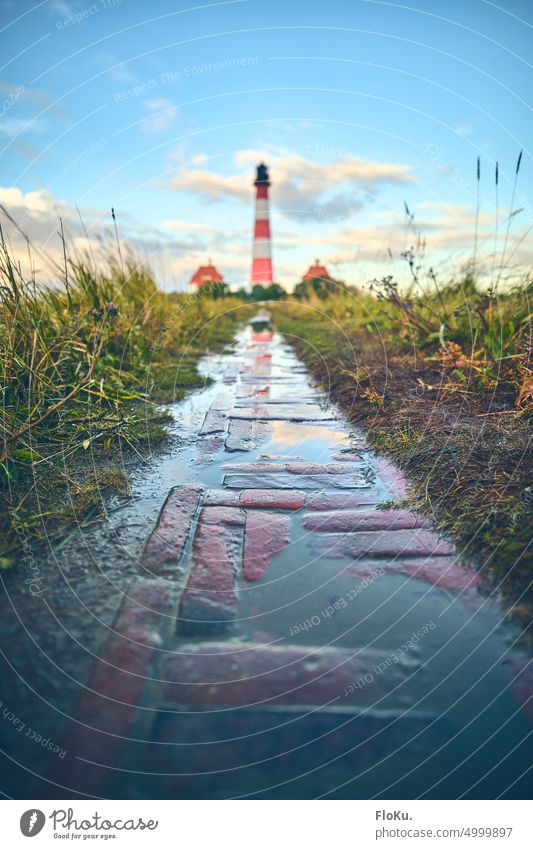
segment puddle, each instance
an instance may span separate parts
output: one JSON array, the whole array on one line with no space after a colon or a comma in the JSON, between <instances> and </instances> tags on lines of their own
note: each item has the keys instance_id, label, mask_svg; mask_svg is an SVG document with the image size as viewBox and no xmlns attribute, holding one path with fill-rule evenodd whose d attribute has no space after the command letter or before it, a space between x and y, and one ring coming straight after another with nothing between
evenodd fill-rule
<instances>
[{"instance_id":1,"label":"puddle","mask_svg":"<svg viewBox=\"0 0 533 849\"><path fill-rule=\"evenodd\" d=\"M383 700L371 704L370 716L433 717L438 721L436 736L426 732L433 722L425 719L416 733L423 742L413 749L406 721L402 732L382 730L382 757L407 745L407 753L394 756L392 770L401 778L445 749L438 768L413 785L418 796L433 782L440 786L432 797L451 797L462 786L481 781L479 792L489 798L519 777L527 759L521 755L498 768L498 762L526 737L530 727L513 694L509 661L514 631L503 619L501 608L474 588L449 589L389 570L379 558L365 560L362 578L354 568L354 560L345 555L328 556L327 546L320 550L309 544L314 532L304 529L302 508L288 512L289 542L271 559L262 577L250 583L238 576L239 610L233 630L224 636L229 651L243 643L350 650L353 655L377 651L385 666L369 670L374 681L393 673L402 680ZM183 443L135 483L136 503L122 511L122 519L149 513L152 522L170 487L184 483L200 483L213 490L257 488L269 481L277 486L312 492L317 489L340 498L343 475L312 475L241 472L232 465L261 463L274 466L288 460L317 464L351 462L353 471L345 481L349 492L368 493L368 502L351 509L363 510L394 497L381 475L383 467L366 447L363 432L351 426L312 381L289 348L276 335L271 343L263 326L252 339L248 329L240 333L233 353L204 358L200 371L214 383L170 408ZM272 419L254 433L245 420L238 419L248 450L224 451L224 434L207 435L199 453L196 436L214 400L217 411L272 404L269 411L287 404L305 416L305 405L324 412L325 421L292 421ZM248 788L235 776L224 789L215 783L198 791L214 796L261 791L256 772ZM162 715L159 734L170 741L185 728ZM310 741L333 721L320 716L305 721ZM301 773L317 769L311 750L300 758ZM321 786L326 788L344 774L331 767ZM175 652L191 644L191 637L176 637ZM315 782L310 778L300 798L314 794ZM380 760L373 752L368 769L378 769ZM288 748L299 737L283 732ZM355 736L365 734L361 713ZM240 721L237 707L225 722ZM256 711L250 727L263 727ZM248 748L246 755L260 754L261 746ZM334 709L345 709L339 692ZM271 742L279 740L267 720ZM280 794L280 798L291 798L291 786ZM264 508L265 524L275 510ZM462 770L460 782L454 776L454 770ZM308 673L316 661L306 660ZM378 770L384 788L388 779ZM276 770L265 773L270 781Z\"/></svg>"}]
</instances>

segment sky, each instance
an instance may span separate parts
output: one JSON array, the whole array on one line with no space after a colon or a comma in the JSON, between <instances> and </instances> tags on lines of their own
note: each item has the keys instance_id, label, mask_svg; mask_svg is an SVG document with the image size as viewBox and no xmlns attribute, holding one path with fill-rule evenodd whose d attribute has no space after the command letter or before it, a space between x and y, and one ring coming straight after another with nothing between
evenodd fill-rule
<instances>
[{"instance_id":1,"label":"sky","mask_svg":"<svg viewBox=\"0 0 533 849\"><path fill-rule=\"evenodd\" d=\"M151 265L163 289L184 290L195 268L211 259L232 286L248 285L250 275L256 165L263 160L270 169L274 279L290 290L317 257L337 279L359 285L390 274L404 280L407 269L401 254L415 244L439 274L450 275L477 256L482 275L502 266L506 274L527 272L533 260L533 172L529 142L531 123L533 4L528 0L449 0L445 3L428 0L332 0L328 1L236 0L214 3L174 0L0 0L0 203L32 242L32 258L42 278L62 252L57 226L61 217L71 253L88 249L104 256L112 230L111 207L115 208L119 237ZM0 220L24 263L28 252L19 233L0 210ZM513 191L517 157L524 149L517 185ZM475 179L480 156L480 183Z\"/></svg>"}]
</instances>

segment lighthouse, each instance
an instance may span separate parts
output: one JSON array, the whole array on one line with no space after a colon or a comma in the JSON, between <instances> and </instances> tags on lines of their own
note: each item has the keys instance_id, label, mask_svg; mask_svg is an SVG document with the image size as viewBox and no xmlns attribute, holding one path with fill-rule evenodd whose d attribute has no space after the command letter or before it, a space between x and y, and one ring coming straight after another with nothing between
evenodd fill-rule
<instances>
[{"instance_id":1,"label":"lighthouse","mask_svg":"<svg viewBox=\"0 0 533 849\"><path fill-rule=\"evenodd\" d=\"M268 191L270 184L267 167L262 163L257 168L257 176L254 184L256 188L256 212L255 219L251 281L252 288L255 284L268 285L273 282L270 235L269 212L269 204Z\"/></svg>"}]
</instances>

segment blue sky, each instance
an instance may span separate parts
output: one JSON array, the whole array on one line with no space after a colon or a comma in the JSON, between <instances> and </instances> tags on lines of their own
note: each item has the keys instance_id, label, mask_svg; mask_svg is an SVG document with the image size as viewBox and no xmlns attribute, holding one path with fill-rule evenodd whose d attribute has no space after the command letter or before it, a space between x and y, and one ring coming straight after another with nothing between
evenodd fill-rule
<instances>
[{"instance_id":1,"label":"blue sky","mask_svg":"<svg viewBox=\"0 0 533 849\"><path fill-rule=\"evenodd\" d=\"M457 268L472 255L475 229L476 157L481 157L479 253L487 268L501 261L517 154L525 148L515 201L511 238L503 258L506 267L528 268L533 258L528 229L532 222L532 166L528 146L531 112L532 69L527 60L533 32L533 6L525 0L459 2L347 0L296 2L246 0L199 4L158 0L48 0L44 2L0 0L2 52L0 130L2 154L0 201L33 239L45 274L45 255L58 255L57 220L62 216L73 248L82 248L110 227L109 208L115 206L122 236L150 261L164 287L182 289L197 265L210 256L231 283L246 284L250 269L254 165L262 159L271 167L274 277L290 289L316 256L326 263L333 274L354 284L387 274L403 275L401 252L419 236L426 241L427 258L437 267ZM496 159L500 175L498 213L493 182ZM404 200L414 215L414 224L406 220Z\"/></svg>"}]
</instances>

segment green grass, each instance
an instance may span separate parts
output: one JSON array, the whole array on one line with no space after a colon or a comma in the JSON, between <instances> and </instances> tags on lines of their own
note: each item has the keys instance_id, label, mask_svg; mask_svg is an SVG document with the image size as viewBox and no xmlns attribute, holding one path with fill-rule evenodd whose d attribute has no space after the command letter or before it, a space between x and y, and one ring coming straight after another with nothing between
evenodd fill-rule
<instances>
[{"instance_id":1,"label":"green grass","mask_svg":"<svg viewBox=\"0 0 533 849\"><path fill-rule=\"evenodd\" d=\"M2 392L0 462L2 493L0 504L0 529L4 541L0 550L4 568L16 560L18 548L16 527L34 538L60 531L65 517L75 509L77 521L94 517L98 499L103 504L107 493L127 493L127 482L108 474L118 450L143 458L148 450L168 439L164 418L155 403L180 400L188 390L206 383L196 368L200 358L208 351L220 351L232 340L237 324L244 317L236 299L167 294L159 290L149 270L129 255L124 266L112 259L106 269L95 268L87 258L69 262L51 287L23 277L3 238L0 245L0 361Z\"/></svg>"}]
</instances>

